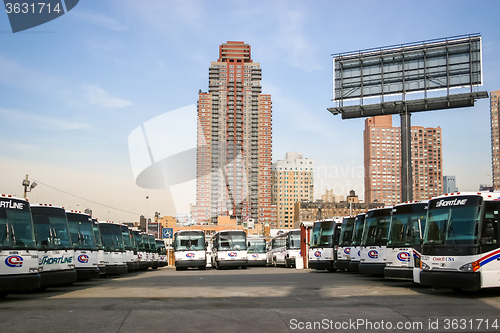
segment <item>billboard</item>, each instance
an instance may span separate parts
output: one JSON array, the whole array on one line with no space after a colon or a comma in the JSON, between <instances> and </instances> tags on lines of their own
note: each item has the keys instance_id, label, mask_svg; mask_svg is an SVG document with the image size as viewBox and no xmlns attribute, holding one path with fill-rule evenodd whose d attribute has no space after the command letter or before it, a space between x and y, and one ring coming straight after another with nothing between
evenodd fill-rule
<instances>
[{"instance_id":1,"label":"billboard","mask_svg":"<svg viewBox=\"0 0 500 333\"><path fill-rule=\"evenodd\" d=\"M481 38L480 34L475 34L435 40L339 54L334 57L334 101L340 101L370 97L380 97L399 94L413 93L444 89L482 85Z\"/></svg>"}]
</instances>

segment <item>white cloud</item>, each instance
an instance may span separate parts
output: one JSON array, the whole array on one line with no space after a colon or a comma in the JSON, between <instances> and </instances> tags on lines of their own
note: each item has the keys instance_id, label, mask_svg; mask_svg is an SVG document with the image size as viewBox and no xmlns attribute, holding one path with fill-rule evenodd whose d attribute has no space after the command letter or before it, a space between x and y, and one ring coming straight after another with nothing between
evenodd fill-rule
<instances>
[{"instance_id":1,"label":"white cloud","mask_svg":"<svg viewBox=\"0 0 500 333\"><path fill-rule=\"evenodd\" d=\"M132 105L132 103L126 100L114 97L112 97L109 93L97 86L93 85L89 85L88 88L88 95L87 93L89 103L105 107L112 108L120 108Z\"/></svg>"},{"instance_id":2,"label":"white cloud","mask_svg":"<svg viewBox=\"0 0 500 333\"><path fill-rule=\"evenodd\" d=\"M78 16L92 24L113 30L118 31L126 30L127 26L120 23L116 20L112 18L103 15L82 11L75 11L74 16Z\"/></svg>"},{"instance_id":3,"label":"white cloud","mask_svg":"<svg viewBox=\"0 0 500 333\"><path fill-rule=\"evenodd\" d=\"M84 123L80 122L76 122L64 119L50 117L31 114L10 109L6 109L0 108L0 118L5 122L9 122L24 127L39 128L53 130L66 130L89 129L91 125Z\"/></svg>"}]
</instances>

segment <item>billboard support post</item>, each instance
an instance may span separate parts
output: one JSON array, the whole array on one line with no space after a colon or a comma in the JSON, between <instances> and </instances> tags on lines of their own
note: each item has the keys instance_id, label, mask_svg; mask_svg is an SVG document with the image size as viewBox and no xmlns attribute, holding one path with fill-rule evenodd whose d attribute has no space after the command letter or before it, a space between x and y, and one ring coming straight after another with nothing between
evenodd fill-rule
<instances>
[{"instance_id":1,"label":"billboard support post","mask_svg":"<svg viewBox=\"0 0 500 333\"><path fill-rule=\"evenodd\" d=\"M401 154L402 158L401 169L401 202L409 201L413 201L413 189L412 170L411 147L411 115L405 103L403 110L400 115L401 121Z\"/></svg>"}]
</instances>

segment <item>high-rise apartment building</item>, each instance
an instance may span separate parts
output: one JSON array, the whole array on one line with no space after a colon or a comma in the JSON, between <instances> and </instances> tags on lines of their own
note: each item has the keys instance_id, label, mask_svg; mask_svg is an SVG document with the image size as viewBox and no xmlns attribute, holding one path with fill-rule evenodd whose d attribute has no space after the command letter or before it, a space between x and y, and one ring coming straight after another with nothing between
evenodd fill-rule
<instances>
[{"instance_id":1,"label":"high-rise apartment building","mask_svg":"<svg viewBox=\"0 0 500 333\"><path fill-rule=\"evenodd\" d=\"M192 209L193 219L197 222L217 222L217 216L235 216L240 221L251 220L256 223L272 222L275 217L271 201L272 128L272 104L270 95L261 93L261 67L251 59L251 48L247 43L230 41L219 46L219 59L211 64L209 71L209 92L199 92L198 108L196 204Z\"/></svg>"},{"instance_id":2,"label":"high-rise apartment building","mask_svg":"<svg viewBox=\"0 0 500 333\"><path fill-rule=\"evenodd\" d=\"M294 220L294 204L298 201L313 201L314 189L314 163L313 159L303 158L303 153L293 152L288 152L285 156L285 160L279 160L272 164L272 175L273 179L272 198L272 202L276 207L277 223L276 227L282 229L292 229Z\"/></svg>"},{"instance_id":3,"label":"high-rise apartment building","mask_svg":"<svg viewBox=\"0 0 500 333\"><path fill-rule=\"evenodd\" d=\"M499 112L498 108L500 96L500 90L490 92L490 108L491 130L491 143L492 165L492 173L493 187L494 191L500 190L500 158L499 127Z\"/></svg>"},{"instance_id":4,"label":"high-rise apartment building","mask_svg":"<svg viewBox=\"0 0 500 333\"><path fill-rule=\"evenodd\" d=\"M392 115L385 115L365 119L364 142L365 192L365 202L378 202L393 205L401 202L401 185L400 181L401 169L400 140L400 127L392 127ZM411 126L411 143L413 190L413 200L421 200L442 194L442 155L441 128L428 128L416 126Z\"/></svg>"}]
</instances>

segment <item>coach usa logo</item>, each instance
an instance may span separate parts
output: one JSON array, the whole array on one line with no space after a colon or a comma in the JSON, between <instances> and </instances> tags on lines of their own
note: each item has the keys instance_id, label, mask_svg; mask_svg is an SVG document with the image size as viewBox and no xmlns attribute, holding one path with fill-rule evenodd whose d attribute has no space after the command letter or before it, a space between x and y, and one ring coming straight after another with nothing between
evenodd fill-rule
<instances>
[{"instance_id":1,"label":"coach usa logo","mask_svg":"<svg viewBox=\"0 0 500 333\"><path fill-rule=\"evenodd\" d=\"M55 19L63 15L71 10L78 4L79 0L52 0L4 0L5 7L13 33L29 29Z\"/></svg>"}]
</instances>

